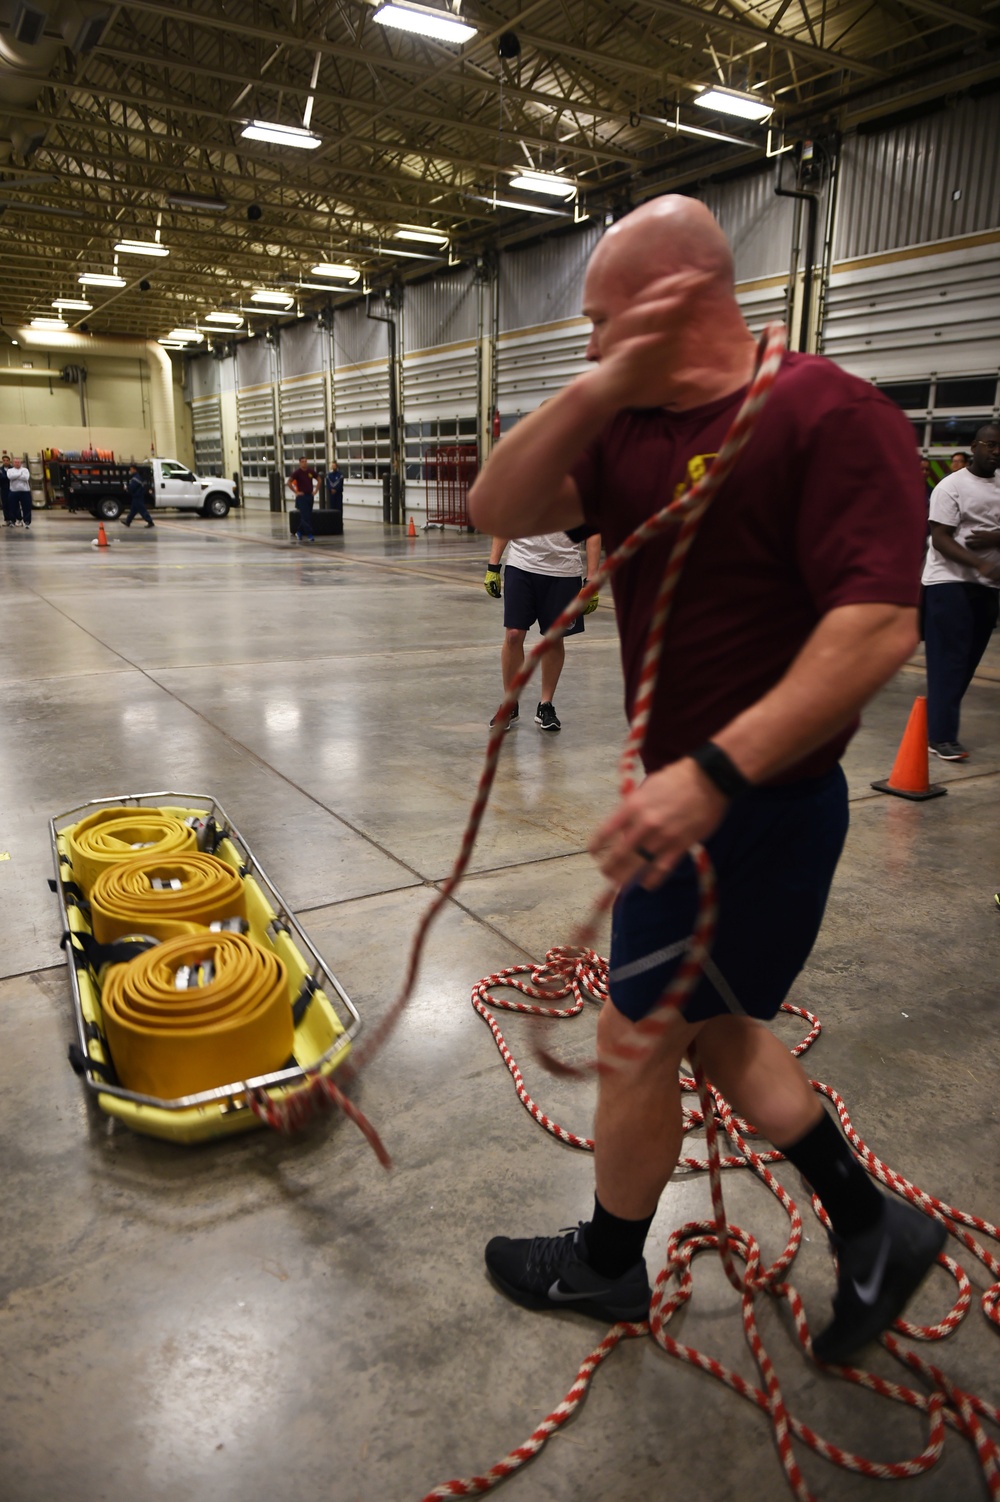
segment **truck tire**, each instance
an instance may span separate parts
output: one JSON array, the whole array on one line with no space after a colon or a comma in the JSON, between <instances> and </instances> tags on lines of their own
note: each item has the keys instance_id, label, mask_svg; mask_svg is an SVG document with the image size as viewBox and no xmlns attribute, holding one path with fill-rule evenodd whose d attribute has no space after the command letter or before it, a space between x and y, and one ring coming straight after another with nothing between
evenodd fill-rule
<instances>
[{"instance_id":1,"label":"truck tire","mask_svg":"<svg viewBox=\"0 0 1000 1502\"><path fill-rule=\"evenodd\" d=\"M113 497L103 497L92 512L96 519L107 521L115 521L119 519L124 508L120 500Z\"/></svg>"},{"instance_id":2,"label":"truck tire","mask_svg":"<svg viewBox=\"0 0 1000 1502\"><path fill-rule=\"evenodd\" d=\"M224 518L228 513L231 507L231 500L223 493L217 492L208 494L203 504L202 513L205 517Z\"/></svg>"}]
</instances>

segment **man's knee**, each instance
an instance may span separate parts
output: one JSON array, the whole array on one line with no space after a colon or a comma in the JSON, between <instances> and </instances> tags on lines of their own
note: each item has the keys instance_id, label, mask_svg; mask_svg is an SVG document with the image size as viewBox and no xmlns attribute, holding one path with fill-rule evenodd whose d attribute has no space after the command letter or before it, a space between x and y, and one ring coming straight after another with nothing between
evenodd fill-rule
<instances>
[{"instance_id":1,"label":"man's knee","mask_svg":"<svg viewBox=\"0 0 1000 1502\"><path fill-rule=\"evenodd\" d=\"M526 631L512 628L505 628L505 645L509 648L513 649L519 647L523 647L527 632Z\"/></svg>"},{"instance_id":2,"label":"man's knee","mask_svg":"<svg viewBox=\"0 0 1000 1502\"><path fill-rule=\"evenodd\" d=\"M700 1031L701 1024L688 1024L676 1008L639 1023L627 1017L609 1000L604 1003L598 1022L597 1037L598 1057L602 1064L612 1064L616 1061L626 1066L626 1071L676 1069Z\"/></svg>"}]
</instances>

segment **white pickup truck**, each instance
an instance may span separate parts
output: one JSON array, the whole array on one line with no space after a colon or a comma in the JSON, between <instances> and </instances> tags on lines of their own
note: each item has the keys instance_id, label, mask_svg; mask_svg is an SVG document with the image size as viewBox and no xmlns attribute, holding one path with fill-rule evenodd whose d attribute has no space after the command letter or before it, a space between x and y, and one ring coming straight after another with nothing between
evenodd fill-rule
<instances>
[{"instance_id":1,"label":"white pickup truck","mask_svg":"<svg viewBox=\"0 0 1000 1502\"><path fill-rule=\"evenodd\" d=\"M199 477L178 461L165 458L153 458L137 465L138 472L146 487L147 506L158 509L168 507L195 511L207 517L223 518L239 502L234 481L211 476ZM114 522L128 507L128 487L130 467L127 463L83 460L46 461L53 489L61 489L69 510L88 510L96 518Z\"/></svg>"}]
</instances>

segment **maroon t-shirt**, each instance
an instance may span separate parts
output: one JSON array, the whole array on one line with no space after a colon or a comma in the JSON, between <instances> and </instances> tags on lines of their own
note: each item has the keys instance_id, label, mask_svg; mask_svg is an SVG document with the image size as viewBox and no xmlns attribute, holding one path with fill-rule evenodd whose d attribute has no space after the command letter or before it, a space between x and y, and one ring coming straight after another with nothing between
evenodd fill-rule
<instances>
[{"instance_id":1,"label":"maroon t-shirt","mask_svg":"<svg viewBox=\"0 0 1000 1502\"><path fill-rule=\"evenodd\" d=\"M925 491L911 426L886 396L823 358L788 353L746 448L704 515L680 575L668 623L643 759L648 771L675 760L710 738L777 684L823 615L837 606L860 603L917 604L926 530ZM643 521L663 507L711 463L746 393L742 392L684 412L631 408L613 418L572 469L589 526L600 528L609 555ZM677 528L676 524L622 567L613 580L629 716L635 699L649 620ZM855 723L774 780L781 783L822 774L836 764L857 727Z\"/></svg>"}]
</instances>

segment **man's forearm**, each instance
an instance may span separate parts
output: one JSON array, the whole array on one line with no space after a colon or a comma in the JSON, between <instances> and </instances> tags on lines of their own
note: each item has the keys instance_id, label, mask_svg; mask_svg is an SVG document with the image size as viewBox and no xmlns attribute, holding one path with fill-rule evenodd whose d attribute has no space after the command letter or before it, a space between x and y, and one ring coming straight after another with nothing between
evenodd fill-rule
<instances>
[{"instance_id":1,"label":"man's forearm","mask_svg":"<svg viewBox=\"0 0 1000 1502\"><path fill-rule=\"evenodd\" d=\"M579 525L583 518L569 472L588 444L614 414L588 374L577 378L539 409L523 418L496 446L468 495L469 517L480 531L510 537L537 535Z\"/></svg>"},{"instance_id":2,"label":"man's forearm","mask_svg":"<svg viewBox=\"0 0 1000 1502\"><path fill-rule=\"evenodd\" d=\"M778 684L754 705L739 715L713 738L752 783L765 780L797 762L828 741L853 720L867 702L905 662L917 645L916 610L905 607L861 604L838 607L823 618Z\"/></svg>"}]
</instances>

